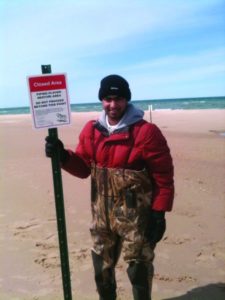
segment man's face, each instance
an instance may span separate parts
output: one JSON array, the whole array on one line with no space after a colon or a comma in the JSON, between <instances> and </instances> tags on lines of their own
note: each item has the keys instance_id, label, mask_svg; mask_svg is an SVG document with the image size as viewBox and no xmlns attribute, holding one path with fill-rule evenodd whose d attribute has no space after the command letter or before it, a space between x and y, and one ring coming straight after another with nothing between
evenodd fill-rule
<instances>
[{"instance_id":1,"label":"man's face","mask_svg":"<svg viewBox=\"0 0 225 300\"><path fill-rule=\"evenodd\" d=\"M102 101L103 109L105 110L107 117L108 115L108 120L111 125L114 125L118 123L122 117L126 109L127 105L127 100L123 97L121 97L113 95L109 95L109 96L104 97Z\"/></svg>"}]
</instances>

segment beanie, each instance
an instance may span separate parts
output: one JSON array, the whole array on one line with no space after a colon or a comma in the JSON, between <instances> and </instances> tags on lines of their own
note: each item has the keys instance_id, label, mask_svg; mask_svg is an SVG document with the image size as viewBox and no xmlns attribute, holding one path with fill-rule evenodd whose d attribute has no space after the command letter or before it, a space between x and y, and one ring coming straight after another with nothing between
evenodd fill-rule
<instances>
[{"instance_id":1,"label":"beanie","mask_svg":"<svg viewBox=\"0 0 225 300\"><path fill-rule=\"evenodd\" d=\"M115 95L120 97L124 97L127 101L130 101L131 97L131 91L130 91L128 82L122 77L118 75L110 75L103 78L100 83L100 87L98 95L98 96L101 102L103 98L110 95Z\"/></svg>"}]
</instances>

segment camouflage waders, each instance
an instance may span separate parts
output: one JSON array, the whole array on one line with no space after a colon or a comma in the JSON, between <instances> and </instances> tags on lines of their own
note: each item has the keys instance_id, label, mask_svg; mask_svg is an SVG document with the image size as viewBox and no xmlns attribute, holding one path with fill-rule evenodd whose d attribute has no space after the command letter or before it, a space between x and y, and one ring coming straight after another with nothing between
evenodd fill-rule
<instances>
[{"instance_id":1,"label":"camouflage waders","mask_svg":"<svg viewBox=\"0 0 225 300\"><path fill-rule=\"evenodd\" d=\"M132 285L134 300L150 300L153 272L153 266L152 262L154 257L153 246L151 248L144 235L149 214L150 209L152 189L150 180L146 170L141 171L137 171L126 169L121 169L99 168L93 165L91 174L92 186L92 210L93 222L90 229L93 242L92 256L95 273L95 279L100 300L112 300L116 299L116 290L115 267L123 247L124 260L128 263L127 273Z\"/></svg>"}]
</instances>

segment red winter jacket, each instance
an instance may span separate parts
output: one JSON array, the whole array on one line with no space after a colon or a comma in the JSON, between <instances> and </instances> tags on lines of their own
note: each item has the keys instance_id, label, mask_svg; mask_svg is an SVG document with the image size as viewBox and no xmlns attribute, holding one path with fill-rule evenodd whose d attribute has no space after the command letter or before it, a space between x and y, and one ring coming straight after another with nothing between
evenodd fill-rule
<instances>
[{"instance_id":1,"label":"red winter jacket","mask_svg":"<svg viewBox=\"0 0 225 300\"><path fill-rule=\"evenodd\" d=\"M69 150L70 158L61 168L76 176L82 178L87 178L90 174L91 163L93 160L98 167L123 168L138 170L147 169L153 182L153 199L152 210L171 211L174 195L173 172L173 165L170 153L166 140L157 126L153 124L149 123L142 119L136 123L116 133L109 135L105 128L95 121L90 121L86 124L81 133L79 139L79 143L75 152Z\"/></svg>"}]
</instances>

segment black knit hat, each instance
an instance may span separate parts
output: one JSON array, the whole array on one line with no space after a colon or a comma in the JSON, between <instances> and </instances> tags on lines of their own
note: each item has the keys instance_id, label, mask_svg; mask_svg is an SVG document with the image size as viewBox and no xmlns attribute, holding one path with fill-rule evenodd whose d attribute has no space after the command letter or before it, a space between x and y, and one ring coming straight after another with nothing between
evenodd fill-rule
<instances>
[{"instance_id":1,"label":"black knit hat","mask_svg":"<svg viewBox=\"0 0 225 300\"><path fill-rule=\"evenodd\" d=\"M130 91L128 82L122 77L118 75L110 75L103 78L100 83L100 87L98 96L101 101L102 101L103 98L110 95L114 95L118 96L123 97L128 101L130 101L131 97L131 91Z\"/></svg>"}]
</instances>

